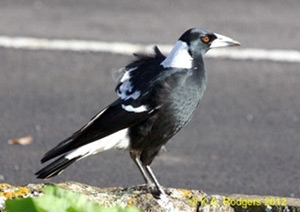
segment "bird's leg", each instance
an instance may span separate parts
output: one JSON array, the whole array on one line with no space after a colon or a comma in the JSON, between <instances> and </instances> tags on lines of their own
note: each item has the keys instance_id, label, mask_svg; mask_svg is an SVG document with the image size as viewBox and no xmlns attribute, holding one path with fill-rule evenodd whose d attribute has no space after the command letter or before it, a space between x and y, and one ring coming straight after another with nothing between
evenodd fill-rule
<instances>
[{"instance_id":1,"label":"bird's leg","mask_svg":"<svg viewBox=\"0 0 300 212\"><path fill-rule=\"evenodd\" d=\"M152 180L147 173L139 158L139 154L134 153L130 152L130 155L133 160L139 169L143 177L146 184L147 184L147 188L151 189L151 191L154 186L154 184Z\"/></svg>"},{"instance_id":2,"label":"bird's leg","mask_svg":"<svg viewBox=\"0 0 300 212\"><path fill-rule=\"evenodd\" d=\"M162 187L159 183L152 170L150 166L148 165L145 166L145 167L148 174L151 178L155 185L158 192L161 194L165 195L165 193Z\"/></svg>"},{"instance_id":3,"label":"bird's leg","mask_svg":"<svg viewBox=\"0 0 300 212\"><path fill-rule=\"evenodd\" d=\"M156 178L152 170L149 165L143 165L141 161L140 160L140 154L130 152L130 155L133 160L139 169L147 185L147 187L151 192L154 197L159 199L161 194L165 195L165 193L163 189Z\"/></svg>"}]
</instances>

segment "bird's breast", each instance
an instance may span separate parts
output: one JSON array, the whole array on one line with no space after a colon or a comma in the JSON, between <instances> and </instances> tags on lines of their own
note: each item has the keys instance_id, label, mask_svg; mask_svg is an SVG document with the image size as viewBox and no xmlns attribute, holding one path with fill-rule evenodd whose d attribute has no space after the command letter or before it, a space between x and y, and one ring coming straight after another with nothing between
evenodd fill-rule
<instances>
[{"instance_id":1,"label":"bird's breast","mask_svg":"<svg viewBox=\"0 0 300 212\"><path fill-rule=\"evenodd\" d=\"M166 86L169 87L169 93L162 99L164 107L161 114L164 114L172 119L172 124L170 124L174 131L177 132L186 124L188 123L195 111L202 97L206 87L206 77L205 73L194 73L193 71L191 75L190 73L180 77L179 79L174 78L175 82L173 81L167 82L165 83L170 83Z\"/></svg>"},{"instance_id":2,"label":"bird's breast","mask_svg":"<svg viewBox=\"0 0 300 212\"><path fill-rule=\"evenodd\" d=\"M197 78L197 76L183 73L182 75L171 76L163 81L152 97L152 99L156 99L156 103L160 106L157 113L146 121L136 126L131 128L130 132L131 140L131 149L148 149L157 148L163 145L181 129L185 125L189 122L199 103L205 89L206 79L205 75L201 77Z\"/></svg>"},{"instance_id":3,"label":"bird's breast","mask_svg":"<svg viewBox=\"0 0 300 212\"><path fill-rule=\"evenodd\" d=\"M179 90L174 93L174 99L176 99L176 101L174 101L170 104L169 108L171 112L174 120L176 120L175 125L177 125L176 128L180 128L178 130L182 127L190 120L196 109L199 104L201 98L202 98L204 90L205 90L205 85L201 86L203 87L190 87L179 91Z\"/></svg>"}]
</instances>

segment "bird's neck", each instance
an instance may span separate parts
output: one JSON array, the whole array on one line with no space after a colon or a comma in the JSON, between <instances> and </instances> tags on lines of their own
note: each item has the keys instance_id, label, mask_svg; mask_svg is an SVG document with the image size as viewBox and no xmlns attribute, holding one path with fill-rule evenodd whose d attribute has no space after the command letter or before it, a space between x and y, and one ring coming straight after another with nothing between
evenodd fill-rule
<instances>
[{"instance_id":1,"label":"bird's neck","mask_svg":"<svg viewBox=\"0 0 300 212\"><path fill-rule=\"evenodd\" d=\"M203 61L203 56L201 55L199 55L195 57L193 61L193 64L192 65L194 69L197 69L202 71L205 72L204 62Z\"/></svg>"}]
</instances>

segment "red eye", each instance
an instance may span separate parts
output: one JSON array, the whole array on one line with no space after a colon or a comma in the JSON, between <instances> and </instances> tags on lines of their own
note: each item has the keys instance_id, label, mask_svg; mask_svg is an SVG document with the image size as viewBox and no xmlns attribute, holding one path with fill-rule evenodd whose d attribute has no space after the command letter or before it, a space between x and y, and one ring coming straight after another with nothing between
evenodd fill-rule
<instances>
[{"instance_id":1,"label":"red eye","mask_svg":"<svg viewBox=\"0 0 300 212\"><path fill-rule=\"evenodd\" d=\"M206 36L201 37L202 42L207 43L210 41L210 37L206 35Z\"/></svg>"}]
</instances>

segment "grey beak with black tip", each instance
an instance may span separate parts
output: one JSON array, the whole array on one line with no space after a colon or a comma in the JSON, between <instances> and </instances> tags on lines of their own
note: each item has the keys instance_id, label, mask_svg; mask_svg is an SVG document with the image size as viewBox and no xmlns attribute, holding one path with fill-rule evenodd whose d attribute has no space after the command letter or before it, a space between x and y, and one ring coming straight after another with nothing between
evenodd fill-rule
<instances>
[{"instance_id":1,"label":"grey beak with black tip","mask_svg":"<svg viewBox=\"0 0 300 212\"><path fill-rule=\"evenodd\" d=\"M215 48L225 47L230 46L240 46L240 43L228 37L215 33L214 34L217 38L211 43L210 48L210 49Z\"/></svg>"}]
</instances>

